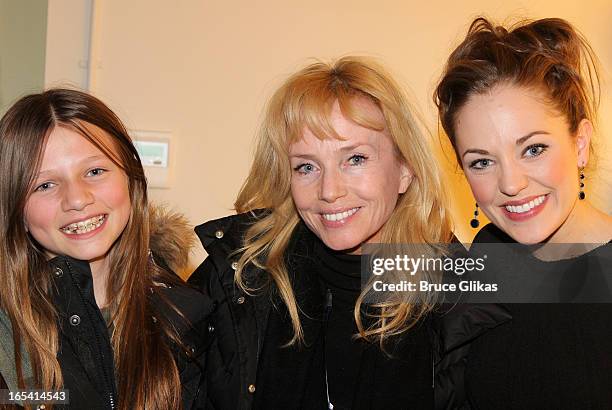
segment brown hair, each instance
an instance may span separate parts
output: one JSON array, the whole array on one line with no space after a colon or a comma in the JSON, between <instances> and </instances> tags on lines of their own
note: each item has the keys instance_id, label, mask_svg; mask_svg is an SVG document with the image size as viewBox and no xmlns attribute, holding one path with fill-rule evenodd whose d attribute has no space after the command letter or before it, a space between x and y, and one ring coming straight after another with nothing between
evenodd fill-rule
<instances>
[{"instance_id":1,"label":"brown hair","mask_svg":"<svg viewBox=\"0 0 612 410\"><path fill-rule=\"evenodd\" d=\"M266 114L258 134L255 156L249 175L241 189L235 205L237 211L244 212L265 207L271 211L259 219L247 232L236 272L236 281L245 291L251 291L244 282L243 270L249 263L262 268L274 282L288 310L294 329L293 343L303 340L299 315L299 310L285 264L285 251L300 219L292 199L290 186L291 174L288 151L289 145L301 138L306 126L319 138L339 138L330 123L330 114L333 104L337 101L344 115L363 127L379 130L387 129L400 160L410 168L414 176L408 190L400 196L392 214L381 230L381 243L413 243L424 244L424 254L435 252L427 245L448 241L451 235L449 219L440 178L428 139L401 89L385 71L373 61L358 57L344 57L331 64L320 62L309 65L288 78L268 102ZM402 300L386 300L376 305L379 314L373 313L376 324L365 330L359 308L367 290L359 298L355 307L355 319L361 336L378 340L381 344L386 337L403 332L417 322L433 305L433 293L419 295L410 292L411 296ZM379 108L386 123L380 124L365 116L354 102L355 97L366 98Z\"/></svg>"},{"instance_id":2,"label":"brown hair","mask_svg":"<svg viewBox=\"0 0 612 410\"><path fill-rule=\"evenodd\" d=\"M581 120L588 119L595 123L600 93L599 77L597 69L598 63L590 45L572 25L563 19L553 18L521 22L507 29L502 26L497 26L480 16L473 21L464 40L450 55L441 79L434 93L434 101L438 108L440 121L444 130L455 148L457 114L471 96L488 92L497 85L507 83L540 91L552 107L565 116L571 133L575 134Z\"/></svg>"},{"instance_id":3,"label":"brown hair","mask_svg":"<svg viewBox=\"0 0 612 410\"><path fill-rule=\"evenodd\" d=\"M160 294L156 282L177 283L173 275L154 264L149 256L149 216L146 181L142 165L125 127L116 115L97 98L82 92L64 89L53 89L42 93L26 96L13 105L0 121L0 267L4 280L0 292L0 307L5 310L12 322L16 353L19 384L25 387L18 352L22 343L30 357L36 387L45 389L60 388L63 382L60 366L56 358L58 347L57 313L52 303L52 275L43 250L27 232L24 225L24 208L39 168L48 136L54 127L65 127L74 130L95 145L127 174L132 211L127 225L110 252L110 271L107 293L110 297L109 306L114 330L111 337L117 378L119 409L144 408L157 409L180 408L181 403L179 374L166 338L179 341L174 330L161 314L155 316L160 319L156 325L151 319L158 309L150 303L152 294ZM113 147L106 146L99 135L100 129L113 140Z\"/></svg>"}]
</instances>

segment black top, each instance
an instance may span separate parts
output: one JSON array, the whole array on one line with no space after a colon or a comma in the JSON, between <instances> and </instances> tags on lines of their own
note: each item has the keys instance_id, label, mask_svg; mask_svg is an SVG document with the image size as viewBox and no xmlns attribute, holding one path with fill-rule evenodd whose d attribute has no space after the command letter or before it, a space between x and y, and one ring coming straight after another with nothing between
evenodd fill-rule
<instances>
[{"instance_id":1,"label":"black top","mask_svg":"<svg viewBox=\"0 0 612 410\"><path fill-rule=\"evenodd\" d=\"M367 345L361 340L354 340L352 336L358 333L357 327L354 319L354 307L361 290L360 267L360 255L351 255L333 251L317 240L314 250L315 259L318 260L318 272L321 283L331 294L327 302L327 310L325 340L325 359L330 400L336 410L350 409L353 402L355 387L360 375L363 351Z\"/></svg>"},{"instance_id":2,"label":"black top","mask_svg":"<svg viewBox=\"0 0 612 410\"><path fill-rule=\"evenodd\" d=\"M506 304L513 319L487 332L473 342L468 357L466 371L466 390L471 405L477 409L612 409L612 304L607 303L595 304L545 304ZM516 262L524 269L528 269L535 274L544 266L548 269L553 266L561 272L577 267L584 267L577 274L581 276L608 274L612 273L612 268L596 263L608 244L578 257L551 263L539 261L533 258ZM499 238L509 239L491 225L484 228L474 241L493 243ZM501 270L511 268L500 266Z\"/></svg>"},{"instance_id":3,"label":"black top","mask_svg":"<svg viewBox=\"0 0 612 410\"><path fill-rule=\"evenodd\" d=\"M331 293L331 298L321 297L322 304L314 308L303 303L299 306L305 311L302 319L307 347L281 347L288 339L292 333L291 325L285 308L279 302L271 312L258 372L258 389L255 400L257 408L281 408L281 403L301 403L300 408L319 409L327 407L327 393L334 409L432 409L433 403L431 349L425 320L401 336L388 343L387 350L390 356L385 355L377 345L353 337L357 332L353 310L361 290L360 267L360 256L347 255L328 248L316 238L309 264L298 271L301 280L318 278L315 285L320 295ZM309 292L300 292L297 297L303 296ZM299 289L305 288L303 282Z\"/></svg>"}]
</instances>

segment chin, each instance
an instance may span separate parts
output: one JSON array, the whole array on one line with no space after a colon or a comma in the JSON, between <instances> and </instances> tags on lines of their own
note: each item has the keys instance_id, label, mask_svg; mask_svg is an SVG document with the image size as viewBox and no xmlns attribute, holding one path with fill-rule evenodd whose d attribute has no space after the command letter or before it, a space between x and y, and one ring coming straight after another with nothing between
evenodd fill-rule
<instances>
[{"instance_id":1,"label":"chin","mask_svg":"<svg viewBox=\"0 0 612 410\"><path fill-rule=\"evenodd\" d=\"M508 234L517 242L524 245L535 245L545 241L548 237L548 235L543 234L540 232L515 232L509 231Z\"/></svg>"},{"instance_id":2,"label":"chin","mask_svg":"<svg viewBox=\"0 0 612 410\"><path fill-rule=\"evenodd\" d=\"M360 247L363 243L352 240L341 239L330 239L326 238L321 241L329 248L336 251L344 251L349 252L354 250Z\"/></svg>"},{"instance_id":3,"label":"chin","mask_svg":"<svg viewBox=\"0 0 612 410\"><path fill-rule=\"evenodd\" d=\"M72 250L65 253L66 255L78 260L87 261L91 262L102 258L107 255L109 250L104 251L96 249L89 249L85 250Z\"/></svg>"}]
</instances>

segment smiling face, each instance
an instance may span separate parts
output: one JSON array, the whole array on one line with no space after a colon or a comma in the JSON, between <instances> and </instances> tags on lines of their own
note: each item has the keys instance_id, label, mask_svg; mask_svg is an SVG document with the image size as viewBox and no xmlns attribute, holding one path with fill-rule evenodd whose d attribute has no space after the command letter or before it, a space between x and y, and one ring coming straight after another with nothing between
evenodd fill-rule
<instances>
[{"instance_id":1,"label":"smiling face","mask_svg":"<svg viewBox=\"0 0 612 410\"><path fill-rule=\"evenodd\" d=\"M337 102L330 112L330 123L342 140L331 138L318 139L310 130L305 129L301 139L290 146L289 153L292 170L291 187L292 196L299 214L306 224L329 248L359 253L362 244L379 240L380 230L392 214L399 196L407 190L411 180L411 174L406 165L400 162L392 141L386 130L378 131L360 126L343 115ZM378 108L370 101L358 97L352 101L361 112L376 121L384 125L384 117Z\"/></svg>"},{"instance_id":2,"label":"smiling face","mask_svg":"<svg viewBox=\"0 0 612 410\"><path fill-rule=\"evenodd\" d=\"M544 242L568 230L561 229L578 205L579 179L578 169L588 163L588 150L592 126L588 120L582 120L575 136L570 135L566 119L551 108L537 92L512 85L499 85L487 93L472 96L458 112L456 119L456 147L466 176L478 204L490 220L519 243L530 244ZM555 238L555 240L572 242L567 238Z\"/></svg>"},{"instance_id":3,"label":"smiling face","mask_svg":"<svg viewBox=\"0 0 612 410\"><path fill-rule=\"evenodd\" d=\"M81 260L97 262L105 259L113 245L125 228L131 213L130 200L127 175L101 151L78 132L68 128L57 126L51 131L45 147L39 172L25 206L25 224L33 238L45 249L48 256L66 255ZM84 124L99 137L106 146L112 147L113 143L110 137L100 130L88 124Z\"/></svg>"}]
</instances>

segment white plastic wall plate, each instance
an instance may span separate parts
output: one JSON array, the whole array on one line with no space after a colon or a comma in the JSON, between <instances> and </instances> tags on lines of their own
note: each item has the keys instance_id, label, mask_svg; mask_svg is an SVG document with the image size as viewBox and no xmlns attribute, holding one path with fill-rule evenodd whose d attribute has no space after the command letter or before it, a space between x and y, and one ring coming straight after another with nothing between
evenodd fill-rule
<instances>
[{"instance_id":1,"label":"white plastic wall plate","mask_svg":"<svg viewBox=\"0 0 612 410\"><path fill-rule=\"evenodd\" d=\"M145 170L149 188L168 189L171 185L174 165L172 157L173 151L172 147L173 139L172 132L168 131L140 130L132 130L130 133L140 157L142 163Z\"/></svg>"}]
</instances>

